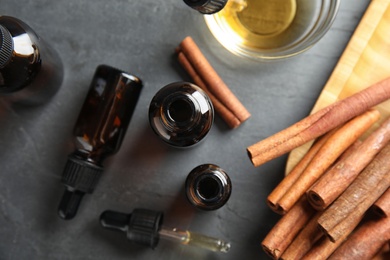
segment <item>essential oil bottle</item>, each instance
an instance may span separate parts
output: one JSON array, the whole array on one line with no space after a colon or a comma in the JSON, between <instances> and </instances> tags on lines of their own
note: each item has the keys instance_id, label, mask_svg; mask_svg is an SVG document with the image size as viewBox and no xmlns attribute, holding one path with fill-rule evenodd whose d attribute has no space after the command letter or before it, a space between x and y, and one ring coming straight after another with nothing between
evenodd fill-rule
<instances>
[{"instance_id":1,"label":"essential oil bottle","mask_svg":"<svg viewBox=\"0 0 390 260\"><path fill-rule=\"evenodd\" d=\"M40 104L46 101L55 94L61 85L63 78L63 64L57 52L53 49L24 22L16 18L8 16L0 16L0 98L5 99L22 104L35 105Z\"/></svg>"},{"instance_id":2,"label":"essential oil bottle","mask_svg":"<svg viewBox=\"0 0 390 260\"><path fill-rule=\"evenodd\" d=\"M218 166L214 164L203 164L194 168L188 175L186 179L185 186L186 195L189 202L197 208L203 210L215 210L221 208L229 199L231 194L232 188L232 184L229 176L223 169Z\"/></svg>"},{"instance_id":3,"label":"essential oil bottle","mask_svg":"<svg viewBox=\"0 0 390 260\"><path fill-rule=\"evenodd\" d=\"M109 66L105 65L100 65L96 70L87 96L80 113L74 129L74 135L75 151L69 155L62 177L62 183L67 187L59 207L59 216L64 219L70 219L74 217L84 194L93 192L103 171L102 164L105 158L117 152L120 147L133 113L142 88L142 81L137 77Z\"/></svg>"},{"instance_id":4,"label":"essential oil bottle","mask_svg":"<svg viewBox=\"0 0 390 260\"><path fill-rule=\"evenodd\" d=\"M212 126L214 118L214 109L211 101L207 94L200 88L192 83L184 82L177 82L168 85L159 90L153 98L149 107L149 121L151 126L154 131L160 138L171 146L180 147L189 147L194 145L203 140L210 130Z\"/></svg>"}]
</instances>

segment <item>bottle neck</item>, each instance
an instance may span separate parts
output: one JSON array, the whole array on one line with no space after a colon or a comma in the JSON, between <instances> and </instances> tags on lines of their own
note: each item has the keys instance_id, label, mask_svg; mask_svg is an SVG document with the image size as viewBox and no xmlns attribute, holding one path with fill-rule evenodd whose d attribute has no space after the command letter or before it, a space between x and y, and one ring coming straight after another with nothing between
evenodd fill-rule
<instances>
[{"instance_id":1,"label":"bottle neck","mask_svg":"<svg viewBox=\"0 0 390 260\"><path fill-rule=\"evenodd\" d=\"M186 194L189 201L196 207L203 210L213 210L217 209L221 207L226 203L230 196L231 192L231 181L229 177L224 170L217 166L212 164L205 164L197 167L191 171L186 180Z\"/></svg>"},{"instance_id":2,"label":"bottle neck","mask_svg":"<svg viewBox=\"0 0 390 260\"><path fill-rule=\"evenodd\" d=\"M186 93L174 93L168 96L167 96L160 111L161 117L162 122L167 129L172 132L176 132L180 133L182 132L189 131L199 124L199 122L201 119L201 111L200 106L193 96Z\"/></svg>"},{"instance_id":3,"label":"bottle neck","mask_svg":"<svg viewBox=\"0 0 390 260\"><path fill-rule=\"evenodd\" d=\"M168 85L159 90L151 101L149 109L149 121L151 126L154 131L162 140L171 145L177 147L188 147L199 143L207 134L211 128L214 117L214 110L210 99L205 92L196 85L186 82L176 82Z\"/></svg>"},{"instance_id":4,"label":"bottle neck","mask_svg":"<svg viewBox=\"0 0 390 260\"><path fill-rule=\"evenodd\" d=\"M72 156L80 160L93 164L97 166L102 167L102 164L105 158L101 153L96 153L86 150L80 149L76 149L72 154Z\"/></svg>"}]
</instances>

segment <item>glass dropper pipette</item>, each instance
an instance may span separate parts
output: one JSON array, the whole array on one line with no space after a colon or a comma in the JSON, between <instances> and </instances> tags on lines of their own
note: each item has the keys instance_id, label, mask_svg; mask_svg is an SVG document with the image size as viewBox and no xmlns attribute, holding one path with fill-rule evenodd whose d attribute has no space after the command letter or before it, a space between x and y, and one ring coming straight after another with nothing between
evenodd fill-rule
<instances>
[{"instance_id":1,"label":"glass dropper pipette","mask_svg":"<svg viewBox=\"0 0 390 260\"><path fill-rule=\"evenodd\" d=\"M106 211L101 214L100 221L102 227L126 233L127 239L133 242L153 248L156 247L160 239L168 240L185 245L195 246L201 248L207 249L216 252L220 252L227 253L231 247L230 243L223 240L192 232L175 228L170 228L162 226L163 218L163 213L146 209L136 209L130 214L113 211Z\"/></svg>"}]
</instances>

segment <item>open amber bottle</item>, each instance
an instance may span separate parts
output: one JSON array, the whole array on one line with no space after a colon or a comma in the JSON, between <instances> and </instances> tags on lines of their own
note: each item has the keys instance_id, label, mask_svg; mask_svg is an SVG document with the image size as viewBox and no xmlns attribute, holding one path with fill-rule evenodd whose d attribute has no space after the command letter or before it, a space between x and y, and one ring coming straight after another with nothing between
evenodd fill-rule
<instances>
[{"instance_id":1,"label":"open amber bottle","mask_svg":"<svg viewBox=\"0 0 390 260\"><path fill-rule=\"evenodd\" d=\"M171 146L183 148L189 147L197 144L205 138L212 126L214 118L214 109L211 101L209 97L200 87L188 82L174 82L160 89L155 95L151 101L149 108L149 121L152 128L158 137Z\"/></svg>"},{"instance_id":2,"label":"open amber bottle","mask_svg":"<svg viewBox=\"0 0 390 260\"><path fill-rule=\"evenodd\" d=\"M100 65L96 71L91 84L90 89L80 113L74 129L74 141L76 148L74 152L70 154L63 173L62 182L66 187L66 189L59 207L59 216L64 219L70 219L75 216L81 200L86 193L92 193L100 177L103 170L102 164L104 159L118 151L130 121L142 88L142 81L138 78L125 72L119 70L105 65Z\"/></svg>"}]
</instances>

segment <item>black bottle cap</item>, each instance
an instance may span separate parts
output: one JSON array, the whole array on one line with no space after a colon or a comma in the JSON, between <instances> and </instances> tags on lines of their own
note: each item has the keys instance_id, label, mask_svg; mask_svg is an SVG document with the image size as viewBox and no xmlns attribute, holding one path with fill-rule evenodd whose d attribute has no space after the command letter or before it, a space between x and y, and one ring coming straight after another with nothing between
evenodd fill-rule
<instances>
[{"instance_id":1,"label":"black bottle cap","mask_svg":"<svg viewBox=\"0 0 390 260\"><path fill-rule=\"evenodd\" d=\"M187 5L203 14L212 14L218 12L223 9L226 4L229 0L184 0L184 1Z\"/></svg>"},{"instance_id":2,"label":"black bottle cap","mask_svg":"<svg viewBox=\"0 0 390 260\"><path fill-rule=\"evenodd\" d=\"M2 68L8 63L12 56L13 50L13 42L12 37L9 31L4 27L0 25L0 69Z\"/></svg>"},{"instance_id":3,"label":"black bottle cap","mask_svg":"<svg viewBox=\"0 0 390 260\"><path fill-rule=\"evenodd\" d=\"M161 212L145 209L136 209L130 214L113 211L108 210L103 212L100 217L100 221L101 225L105 228L126 233L128 240L136 243L142 245L150 247L154 249L157 245L159 241L159 231L163 221L163 213Z\"/></svg>"},{"instance_id":4,"label":"black bottle cap","mask_svg":"<svg viewBox=\"0 0 390 260\"><path fill-rule=\"evenodd\" d=\"M59 207L58 213L61 218L66 220L71 219L76 215L78 208L85 193L92 193L97 184L103 170L103 168L89 162L79 159L73 155L69 155L62 177L62 182L67 188L65 191Z\"/></svg>"}]
</instances>

